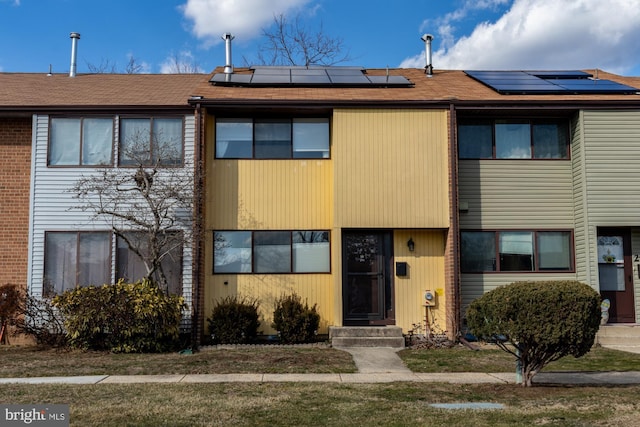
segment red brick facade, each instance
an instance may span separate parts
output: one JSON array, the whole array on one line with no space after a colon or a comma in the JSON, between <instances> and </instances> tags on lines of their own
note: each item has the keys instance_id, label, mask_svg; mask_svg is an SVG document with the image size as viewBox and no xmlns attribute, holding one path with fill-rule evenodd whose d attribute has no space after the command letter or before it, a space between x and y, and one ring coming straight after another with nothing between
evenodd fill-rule
<instances>
[{"instance_id":1,"label":"red brick facade","mask_svg":"<svg viewBox=\"0 0 640 427\"><path fill-rule=\"evenodd\" d=\"M0 284L12 283L26 287L27 278L29 206L32 132L31 117L26 118L0 118L0 216L1 220L0 233Z\"/></svg>"}]
</instances>

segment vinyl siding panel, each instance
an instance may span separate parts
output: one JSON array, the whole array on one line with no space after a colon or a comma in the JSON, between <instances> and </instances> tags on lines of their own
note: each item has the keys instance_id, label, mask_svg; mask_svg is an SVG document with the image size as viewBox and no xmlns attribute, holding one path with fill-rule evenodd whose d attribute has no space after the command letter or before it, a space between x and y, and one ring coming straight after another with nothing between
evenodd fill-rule
<instances>
[{"instance_id":1,"label":"vinyl siding panel","mask_svg":"<svg viewBox=\"0 0 640 427\"><path fill-rule=\"evenodd\" d=\"M460 212L460 228L465 229L569 228L573 229L573 194L571 168L571 161L522 160L459 160L459 202L468 204L468 212Z\"/></svg>"},{"instance_id":2,"label":"vinyl siding panel","mask_svg":"<svg viewBox=\"0 0 640 427\"><path fill-rule=\"evenodd\" d=\"M44 240L46 231L106 231L111 230L106 222L92 219L90 212L84 212L76 208L78 202L70 190L81 176L89 176L97 171L92 168L51 168L47 167L47 157L49 117L45 115L37 115L35 119L35 145L33 151L32 203L30 224L31 249L29 288L31 293L38 296L42 291L42 284L44 272ZM195 120L193 115L185 115L185 134L184 153L187 164L193 164L195 132ZM190 248L183 248L183 294L188 304L191 300L192 279L191 274L192 258ZM193 168L186 167L184 173L193 174ZM114 136L119 133L114 129ZM112 272L116 270L112 267Z\"/></svg>"},{"instance_id":3,"label":"vinyl siding panel","mask_svg":"<svg viewBox=\"0 0 640 427\"><path fill-rule=\"evenodd\" d=\"M350 228L449 228L448 166L447 155L448 138L447 129L447 110L387 110L381 109L359 110L335 109L333 119L333 155L335 172L335 219L337 227Z\"/></svg>"},{"instance_id":4,"label":"vinyl siding panel","mask_svg":"<svg viewBox=\"0 0 640 427\"><path fill-rule=\"evenodd\" d=\"M573 273L520 273L516 274L498 273L490 274L461 274L462 292L461 306L462 310L462 317L464 318L467 307L473 300L480 297L485 293L502 286L518 281L570 280L576 280L576 275Z\"/></svg>"},{"instance_id":5,"label":"vinyl siding panel","mask_svg":"<svg viewBox=\"0 0 640 427\"><path fill-rule=\"evenodd\" d=\"M588 267L588 255L590 252L590 241L587 235L587 226L588 220L587 216L585 187L586 175L584 156L584 147L583 114L582 112L575 116L572 122L571 148L572 158L573 180L574 206L574 219L575 223L574 236L574 240L576 271L577 279L587 283L591 283L591 273Z\"/></svg>"},{"instance_id":6,"label":"vinyl siding panel","mask_svg":"<svg viewBox=\"0 0 640 427\"><path fill-rule=\"evenodd\" d=\"M591 222L600 226L632 225L640 223L640 111L585 111L584 116L584 139L586 179L586 188L588 204L588 215Z\"/></svg>"},{"instance_id":7,"label":"vinyl siding panel","mask_svg":"<svg viewBox=\"0 0 640 427\"><path fill-rule=\"evenodd\" d=\"M512 229L574 229L574 214L573 181L571 161L558 160L459 160L459 200L468 204L468 212L460 212L460 230L477 229L499 230ZM461 300L462 318L471 301L496 288L517 281L527 280L576 279L576 273L519 273L515 274L503 273L489 273L487 274L461 274Z\"/></svg>"},{"instance_id":8,"label":"vinyl siding panel","mask_svg":"<svg viewBox=\"0 0 640 427\"><path fill-rule=\"evenodd\" d=\"M591 246L588 259L591 284L599 290L596 242L598 227L638 227L640 223L640 110L632 111L587 111L583 112L585 188L587 219L587 238ZM634 254L638 252L637 237L633 237ZM640 289L636 282L635 289L635 297L637 302ZM636 302L636 319L640 321L640 311Z\"/></svg>"},{"instance_id":9,"label":"vinyl siding panel","mask_svg":"<svg viewBox=\"0 0 640 427\"><path fill-rule=\"evenodd\" d=\"M394 235L394 262L408 262L408 275L404 277L395 276L395 299L396 325L402 327L405 334L415 324L423 326L419 333L425 333L425 315L429 312L429 323L434 332L443 332L446 328L446 306L449 302L445 298L445 268L444 257L446 232L441 230L395 230ZM436 306L427 311L423 303L423 297L426 288L436 292ZM409 252L406 244L410 237L415 241L415 252Z\"/></svg>"},{"instance_id":10,"label":"vinyl siding panel","mask_svg":"<svg viewBox=\"0 0 640 427\"><path fill-rule=\"evenodd\" d=\"M207 179L207 228L216 230L235 229L257 230L322 229L330 229L332 225L332 160L292 160L214 160L209 167Z\"/></svg>"},{"instance_id":11,"label":"vinyl siding panel","mask_svg":"<svg viewBox=\"0 0 640 427\"><path fill-rule=\"evenodd\" d=\"M332 288L333 278L331 274L301 274L297 275L277 274L267 274L265 275L212 275L208 281L209 291L205 300L205 318L210 316L217 301L228 296L236 296L254 298L260 301L259 311L261 324L259 330L261 334L274 335L278 332L272 328L274 304L277 298L283 295L289 295L295 293L300 296L303 302L307 301L310 307L317 303L317 309L321 317L319 333L328 334L328 326L335 325L333 292L328 291Z\"/></svg>"}]
</instances>

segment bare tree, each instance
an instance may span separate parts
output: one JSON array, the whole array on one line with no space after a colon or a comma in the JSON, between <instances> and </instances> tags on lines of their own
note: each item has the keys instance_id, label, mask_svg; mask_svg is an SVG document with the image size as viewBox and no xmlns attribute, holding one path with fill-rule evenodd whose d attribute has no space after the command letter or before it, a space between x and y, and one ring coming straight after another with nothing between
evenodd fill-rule
<instances>
[{"instance_id":1,"label":"bare tree","mask_svg":"<svg viewBox=\"0 0 640 427\"><path fill-rule=\"evenodd\" d=\"M97 74L113 74L118 73L117 68L117 64L107 59L102 58L100 63L98 65L91 63L87 63L87 67L90 73Z\"/></svg>"},{"instance_id":2,"label":"bare tree","mask_svg":"<svg viewBox=\"0 0 640 427\"><path fill-rule=\"evenodd\" d=\"M194 174L192 163L187 161L182 165L182 152L177 152L175 141L163 140L162 134L156 134L150 144L148 131L137 133L121 144L120 163L131 167L121 168L104 168L80 178L70 190L79 201L78 209L92 213L92 219L105 221L111 228L114 234L124 242L130 251L137 255L146 269L146 277L154 281L167 293L172 287L165 270L165 260L193 241Z\"/></svg>"},{"instance_id":3,"label":"bare tree","mask_svg":"<svg viewBox=\"0 0 640 427\"><path fill-rule=\"evenodd\" d=\"M178 54L173 53L162 66L162 72L170 74L199 74L204 72L191 54L192 53L183 51Z\"/></svg>"},{"instance_id":4,"label":"bare tree","mask_svg":"<svg viewBox=\"0 0 640 427\"><path fill-rule=\"evenodd\" d=\"M87 63L87 67L90 73L97 74L137 74L142 73L145 67L144 64L139 63L137 59L132 55L130 55L126 66L123 72L118 69L117 63L107 59L102 58L100 64Z\"/></svg>"},{"instance_id":5,"label":"bare tree","mask_svg":"<svg viewBox=\"0 0 640 427\"><path fill-rule=\"evenodd\" d=\"M291 23L284 14L274 16L274 23L270 28L262 30L262 35L265 40L260 46L257 56L258 63L262 65L287 65L300 66L321 65L328 66L346 62L352 59L341 38L328 36L324 31L321 22L317 31L310 31L303 23L298 14Z\"/></svg>"},{"instance_id":6,"label":"bare tree","mask_svg":"<svg viewBox=\"0 0 640 427\"><path fill-rule=\"evenodd\" d=\"M137 62L136 58L132 55L130 55L129 58L128 62L125 68L125 73L128 74L137 74L142 73L145 67L143 64Z\"/></svg>"}]
</instances>

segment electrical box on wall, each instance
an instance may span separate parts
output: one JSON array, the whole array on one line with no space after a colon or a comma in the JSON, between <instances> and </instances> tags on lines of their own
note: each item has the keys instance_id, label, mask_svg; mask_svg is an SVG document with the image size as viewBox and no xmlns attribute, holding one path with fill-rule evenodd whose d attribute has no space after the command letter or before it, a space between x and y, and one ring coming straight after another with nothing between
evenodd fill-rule
<instances>
[{"instance_id":1,"label":"electrical box on wall","mask_svg":"<svg viewBox=\"0 0 640 427\"><path fill-rule=\"evenodd\" d=\"M430 307L432 307L436 305L436 293L432 290L425 290L424 297L424 305Z\"/></svg>"},{"instance_id":2,"label":"electrical box on wall","mask_svg":"<svg viewBox=\"0 0 640 427\"><path fill-rule=\"evenodd\" d=\"M406 277L407 275L407 263L405 262L396 262L396 275L399 277Z\"/></svg>"}]
</instances>

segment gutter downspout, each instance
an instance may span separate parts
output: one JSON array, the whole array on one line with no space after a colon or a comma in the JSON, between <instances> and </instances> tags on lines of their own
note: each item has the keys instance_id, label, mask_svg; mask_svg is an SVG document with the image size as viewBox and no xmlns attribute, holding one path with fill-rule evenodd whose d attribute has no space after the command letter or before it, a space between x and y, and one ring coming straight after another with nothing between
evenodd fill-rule
<instances>
[{"instance_id":1,"label":"gutter downspout","mask_svg":"<svg viewBox=\"0 0 640 427\"><path fill-rule=\"evenodd\" d=\"M449 107L450 129L449 152L450 157L451 201L451 235L453 236L452 249L453 253L452 268L453 268L451 290L452 297L453 313L450 313L451 317L451 325L448 326L452 332L450 337L455 341L459 334L461 329L461 299L460 272L459 262L460 256L459 249L460 245L459 226L459 211L458 188L457 178L458 174L457 146L456 142L457 128L457 119L455 106L452 102Z\"/></svg>"},{"instance_id":2,"label":"gutter downspout","mask_svg":"<svg viewBox=\"0 0 640 427\"><path fill-rule=\"evenodd\" d=\"M203 242L202 222L203 218L203 205L204 177L202 163L203 144L202 137L202 111L201 104L199 101L195 106L195 118L196 122L194 152L194 209L193 213L194 217L193 256L192 308L191 331L192 351L197 351L201 343L202 329L201 315L204 309L203 305L202 290L204 284L202 248Z\"/></svg>"}]
</instances>

